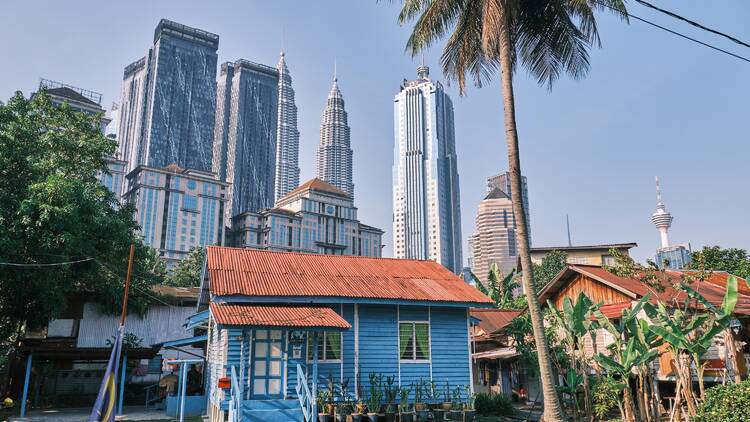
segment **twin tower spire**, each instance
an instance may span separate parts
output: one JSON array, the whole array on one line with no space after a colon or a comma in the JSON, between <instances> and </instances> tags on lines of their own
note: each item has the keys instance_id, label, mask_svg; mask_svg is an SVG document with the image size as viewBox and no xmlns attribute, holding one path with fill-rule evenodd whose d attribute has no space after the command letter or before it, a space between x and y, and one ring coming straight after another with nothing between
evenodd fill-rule
<instances>
[{"instance_id":1,"label":"twin tower spire","mask_svg":"<svg viewBox=\"0 0 750 422\"><path fill-rule=\"evenodd\" d=\"M350 141L350 130L344 100L338 85L336 66L334 66L334 75L332 87L328 95L326 107L323 113L320 130L320 138L316 156L316 177L344 191L353 199L354 195L353 172L353 154ZM296 187L299 183L298 153L299 149L299 133L296 129L296 115L297 109L294 103L294 92L291 86L291 79L285 60L285 55L283 50L277 68L279 72L279 123L283 120L294 121L294 128L279 124L279 145L277 157L280 164L277 168L276 182L277 186L276 196L277 200ZM286 118L293 113L295 118Z\"/></svg>"}]
</instances>

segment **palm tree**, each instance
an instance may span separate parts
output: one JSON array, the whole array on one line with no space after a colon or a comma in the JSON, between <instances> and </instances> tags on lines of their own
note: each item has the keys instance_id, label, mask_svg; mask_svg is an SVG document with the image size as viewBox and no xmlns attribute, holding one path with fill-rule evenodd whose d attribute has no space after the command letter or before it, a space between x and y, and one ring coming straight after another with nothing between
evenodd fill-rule
<instances>
[{"instance_id":1,"label":"palm tree","mask_svg":"<svg viewBox=\"0 0 750 422\"><path fill-rule=\"evenodd\" d=\"M467 72L478 87L490 79L499 68L511 186L511 194L516 222L522 273L522 282L527 298L534 336L537 345L546 421L563 421L563 413L555 388L552 367L544 334L543 317L539 303L534 292L527 226L522 197L519 147L515 113L512 74L519 64L536 77L538 83L551 89L552 83L564 72L576 79L584 77L589 69L588 48L600 44L594 10L610 10L626 21L624 0L404 0L398 20L402 24L417 19L407 45L407 51L415 56L450 33L442 52L442 67L448 81L457 81L461 95L465 93Z\"/></svg>"}]
</instances>

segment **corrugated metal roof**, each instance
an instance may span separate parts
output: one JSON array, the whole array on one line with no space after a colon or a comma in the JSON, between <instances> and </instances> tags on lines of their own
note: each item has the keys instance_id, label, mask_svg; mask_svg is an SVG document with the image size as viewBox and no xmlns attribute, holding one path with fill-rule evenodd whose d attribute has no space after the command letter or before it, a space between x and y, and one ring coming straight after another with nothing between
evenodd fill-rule
<instances>
[{"instance_id":1,"label":"corrugated metal roof","mask_svg":"<svg viewBox=\"0 0 750 422\"><path fill-rule=\"evenodd\" d=\"M210 310L213 317L219 324L228 325L275 327L322 328L350 329L351 325L330 308L322 307L271 306L243 305L210 303Z\"/></svg>"},{"instance_id":2,"label":"corrugated metal roof","mask_svg":"<svg viewBox=\"0 0 750 422\"><path fill-rule=\"evenodd\" d=\"M212 246L207 248L208 273L211 293L215 295L238 295L270 297L325 297L466 303L478 306L494 303L489 298L434 261L425 261L280 252Z\"/></svg>"},{"instance_id":3,"label":"corrugated metal roof","mask_svg":"<svg viewBox=\"0 0 750 422\"><path fill-rule=\"evenodd\" d=\"M480 320L478 325L481 330L488 334L492 334L504 328L510 323L512 319L520 315L523 311L519 310L490 309L471 309L471 316L475 317Z\"/></svg>"},{"instance_id":4,"label":"corrugated metal roof","mask_svg":"<svg viewBox=\"0 0 750 422\"><path fill-rule=\"evenodd\" d=\"M623 290L638 298L650 294L653 300L660 300L666 303L670 303L676 300L682 302L686 297L686 293L672 286L678 282L685 273L676 271L664 271L664 277L658 281L662 288L658 290L653 289L638 279L617 276L611 273L604 268L598 266L571 264L540 292L540 302L543 303L566 285L574 273L582 274L616 289ZM698 292L712 304L719 307L722 303L726 288L726 283L730 274L719 271L711 272L707 280L694 282L689 286ZM744 315L750 315L750 289L744 279L737 277L739 296L735 310L735 314Z\"/></svg>"}]
</instances>

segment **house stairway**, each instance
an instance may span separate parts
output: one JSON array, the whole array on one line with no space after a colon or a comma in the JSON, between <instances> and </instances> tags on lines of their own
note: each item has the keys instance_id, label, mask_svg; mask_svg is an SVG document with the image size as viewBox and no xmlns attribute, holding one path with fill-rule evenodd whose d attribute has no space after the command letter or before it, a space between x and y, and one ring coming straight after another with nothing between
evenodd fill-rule
<instances>
[{"instance_id":1,"label":"house stairway","mask_svg":"<svg viewBox=\"0 0 750 422\"><path fill-rule=\"evenodd\" d=\"M304 422L304 418L299 399L295 398L293 399L261 400L244 400L242 404L242 422Z\"/></svg>"}]
</instances>

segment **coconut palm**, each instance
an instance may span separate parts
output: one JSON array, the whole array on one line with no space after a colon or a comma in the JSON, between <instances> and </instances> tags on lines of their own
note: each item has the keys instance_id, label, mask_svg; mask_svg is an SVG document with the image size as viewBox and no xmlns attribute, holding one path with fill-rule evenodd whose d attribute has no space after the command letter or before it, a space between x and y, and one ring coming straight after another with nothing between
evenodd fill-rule
<instances>
[{"instance_id":1,"label":"coconut palm","mask_svg":"<svg viewBox=\"0 0 750 422\"><path fill-rule=\"evenodd\" d=\"M538 354L545 407L545 421L561 421L564 416L556 393L549 353L545 342L542 312L533 288L527 222L522 201L520 160L512 77L514 70L520 65L536 78L539 84L551 88L552 84L561 74L566 73L575 79L583 78L589 69L588 50L591 46L601 46L594 11L598 9L611 11L626 20L624 0L404 0L398 23L402 24L417 19L407 45L407 51L415 56L450 33L442 52L442 67L448 81L457 81L461 94L465 92L467 72L478 87L491 79L499 67L503 102L504 118L514 212L517 224L518 245L522 271L522 282L527 298Z\"/></svg>"}]
</instances>

